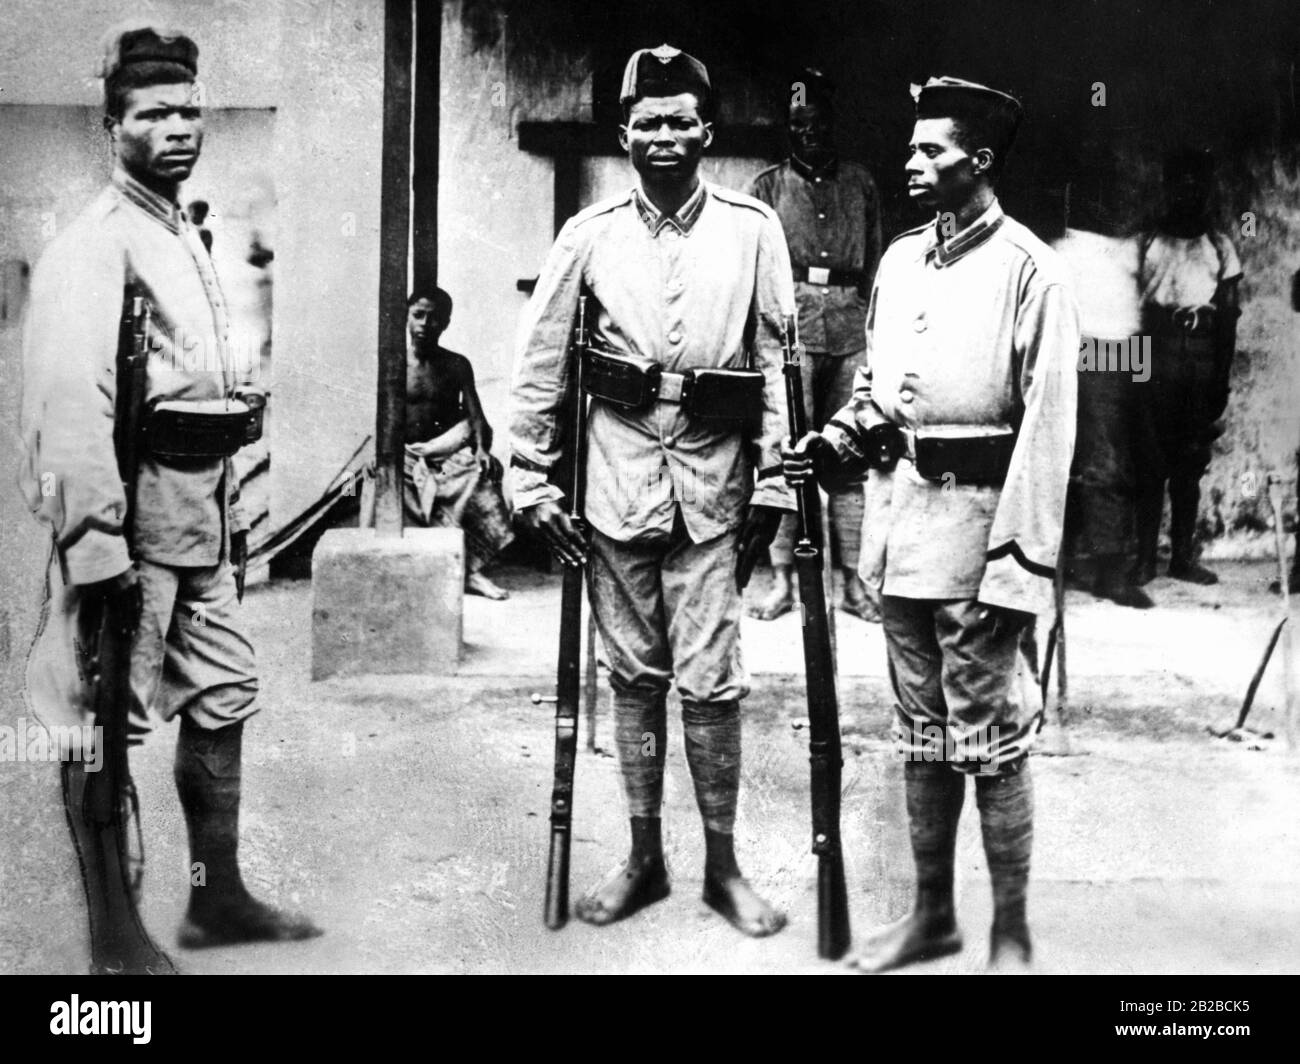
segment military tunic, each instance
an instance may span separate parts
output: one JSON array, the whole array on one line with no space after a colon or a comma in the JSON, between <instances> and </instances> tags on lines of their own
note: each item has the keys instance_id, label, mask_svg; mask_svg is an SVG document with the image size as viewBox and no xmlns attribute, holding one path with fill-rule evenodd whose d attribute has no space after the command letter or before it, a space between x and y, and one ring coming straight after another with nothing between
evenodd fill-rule
<instances>
[{"instance_id":1,"label":"military tunic","mask_svg":"<svg viewBox=\"0 0 1300 1064\"><path fill-rule=\"evenodd\" d=\"M662 216L636 188L588 208L569 220L555 242L519 328L510 431L516 509L563 497L546 477L559 456L570 366L568 346L579 295L590 292L588 316L593 344L614 352L647 357L672 373L699 367L755 367L767 376L762 423L751 433L689 420L678 404L661 400L633 413L593 400L589 424L586 517L593 530L592 602L617 683L664 690L674 674L684 697L710 702L740 697L748 691L738 649L740 599L732 577L738 532L748 503L793 509L793 496L780 474L779 442L787 430L782 370L781 321L794 310L789 259L779 223L770 209L749 197L703 182L675 216ZM671 593L665 565L674 571L681 594ZM624 637L635 630L645 633L643 647Z\"/></svg>"},{"instance_id":2,"label":"military tunic","mask_svg":"<svg viewBox=\"0 0 1300 1064\"><path fill-rule=\"evenodd\" d=\"M126 504L113 446L119 325L126 293L142 296L150 306L146 400L228 398L238 382L227 347L228 323L225 303L207 251L180 209L118 169L109 187L52 242L36 268L24 331L24 454L19 481L33 513L54 532L50 605L29 665L29 696L38 715L49 724L82 724L88 717L87 691L77 675L73 651L84 586L126 571L131 560L122 532ZM145 706L167 718L186 710L204 727L218 727L251 715L257 687L252 649L238 622L228 537L245 526L237 504L232 463L221 459L170 464L145 453L139 470L133 541L146 603L132 653L133 688L138 699L131 726L137 733L148 729Z\"/></svg>"},{"instance_id":3,"label":"military tunic","mask_svg":"<svg viewBox=\"0 0 1300 1064\"><path fill-rule=\"evenodd\" d=\"M972 764L1010 761L1027 749L1031 728L1014 685L1018 625L993 606L1032 614L1050 606L1074 440L1079 322L1065 267L1054 253L995 203L963 231L942 242L934 224L898 237L883 255L869 311L866 364L859 372L853 402L833 417L824 435L841 455L861 454L861 430L888 420L910 431L919 427L1012 428L1018 433L1006 480L1000 487L921 478L909 456L901 458L893 472L871 471L861 573L866 584L881 589L883 622L899 701L899 730L906 746L926 721L945 725L965 744Z\"/></svg>"}]
</instances>

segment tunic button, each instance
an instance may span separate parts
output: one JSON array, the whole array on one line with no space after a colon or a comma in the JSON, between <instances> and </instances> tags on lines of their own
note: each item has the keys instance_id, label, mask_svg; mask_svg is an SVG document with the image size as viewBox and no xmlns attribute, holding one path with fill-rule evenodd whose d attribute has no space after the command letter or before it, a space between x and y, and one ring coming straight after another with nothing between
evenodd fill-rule
<instances>
[{"instance_id":1,"label":"tunic button","mask_svg":"<svg viewBox=\"0 0 1300 1064\"><path fill-rule=\"evenodd\" d=\"M668 338L669 342L675 345L681 343L683 337L681 332L677 330L674 330L668 334Z\"/></svg>"},{"instance_id":2,"label":"tunic button","mask_svg":"<svg viewBox=\"0 0 1300 1064\"><path fill-rule=\"evenodd\" d=\"M671 435L664 437L663 443L665 447L670 449L674 447L676 442L675 437Z\"/></svg>"},{"instance_id":3,"label":"tunic button","mask_svg":"<svg viewBox=\"0 0 1300 1064\"><path fill-rule=\"evenodd\" d=\"M678 238L679 234L677 230L672 228L666 229L666 237L670 240L675 240Z\"/></svg>"},{"instance_id":4,"label":"tunic button","mask_svg":"<svg viewBox=\"0 0 1300 1064\"><path fill-rule=\"evenodd\" d=\"M926 331L927 327L926 319L924 313L920 313L915 320L913 327L915 332L920 333Z\"/></svg>"},{"instance_id":5,"label":"tunic button","mask_svg":"<svg viewBox=\"0 0 1300 1064\"><path fill-rule=\"evenodd\" d=\"M822 288L823 295L828 296L830 292L830 289L827 285Z\"/></svg>"},{"instance_id":6,"label":"tunic button","mask_svg":"<svg viewBox=\"0 0 1300 1064\"><path fill-rule=\"evenodd\" d=\"M826 214L823 212L819 212L817 216L819 220L823 220L826 218Z\"/></svg>"},{"instance_id":7,"label":"tunic button","mask_svg":"<svg viewBox=\"0 0 1300 1064\"><path fill-rule=\"evenodd\" d=\"M829 257L829 251L821 251L820 254L820 258L824 259Z\"/></svg>"},{"instance_id":8,"label":"tunic button","mask_svg":"<svg viewBox=\"0 0 1300 1064\"><path fill-rule=\"evenodd\" d=\"M910 403L915 399L914 393L910 390L905 388L900 390L899 397L901 402Z\"/></svg>"}]
</instances>

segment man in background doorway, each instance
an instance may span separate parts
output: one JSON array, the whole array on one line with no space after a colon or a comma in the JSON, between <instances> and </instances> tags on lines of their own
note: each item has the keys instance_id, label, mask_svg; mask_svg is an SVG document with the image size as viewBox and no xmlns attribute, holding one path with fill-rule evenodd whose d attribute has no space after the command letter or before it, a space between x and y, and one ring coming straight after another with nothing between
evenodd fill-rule
<instances>
[{"instance_id":1,"label":"man in background doorway","mask_svg":"<svg viewBox=\"0 0 1300 1064\"><path fill-rule=\"evenodd\" d=\"M820 426L850 400L855 373L865 353L868 300L881 250L880 202L876 185L866 166L840 158L835 141L834 85L820 70L808 68L789 84L787 125L790 153L785 161L756 175L747 192L774 209L782 223L791 257L800 335L806 354L802 366L808 423ZM854 483L829 492L829 520L832 560L843 576L842 609L876 623L880 615L858 574L864 503L864 486ZM750 608L749 614L767 621L790 611L793 605L793 517L784 521L772 546L773 587L766 600Z\"/></svg>"}]
</instances>

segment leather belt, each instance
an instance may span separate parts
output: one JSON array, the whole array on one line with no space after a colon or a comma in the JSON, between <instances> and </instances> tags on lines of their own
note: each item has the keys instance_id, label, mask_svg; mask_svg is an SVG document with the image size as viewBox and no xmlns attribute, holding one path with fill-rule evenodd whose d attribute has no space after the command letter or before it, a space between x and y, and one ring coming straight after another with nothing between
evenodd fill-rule
<instances>
[{"instance_id":1,"label":"leather belt","mask_svg":"<svg viewBox=\"0 0 1300 1064\"><path fill-rule=\"evenodd\" d=\"M1168 335L1207 336L1213 333L1218 308L1211 304L1203 304L1195 306L1171 306L1151 303L1147 303L1144 308L1148 328L1155 332Z\"/></svg>"},{"instance_id":2,"label":"leather belt","mask_svg":"<svg viewBox=\"0 0 1300 1064\"><path fill-rule=\"evenodd\" d=\"M794 281L833 287L859 287L865 279L864 272L857 270L831 269L823 267L795 265L791 268Z\"/></svg>"}]
</instances>

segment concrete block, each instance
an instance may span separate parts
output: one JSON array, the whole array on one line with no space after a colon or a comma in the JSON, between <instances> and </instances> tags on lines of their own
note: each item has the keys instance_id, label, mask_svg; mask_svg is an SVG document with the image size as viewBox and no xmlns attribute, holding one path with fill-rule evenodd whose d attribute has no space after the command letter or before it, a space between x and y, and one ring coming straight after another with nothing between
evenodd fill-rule
<instances>
[{"instance_id":1,"label":"concrete block","mask_svg":"<svg viewBox=\"0 0 1300 1064\"><path fill-rule=\"evenodd\" d=\"M463 629L464 543L461 529L407 529L401 537L378 537L373 529L336 529L325 533L313 552L312 625L312 677L317 680L338 675L397 674L445 674L454 672L460 657Z\"/></svg>"}]
</instances>

